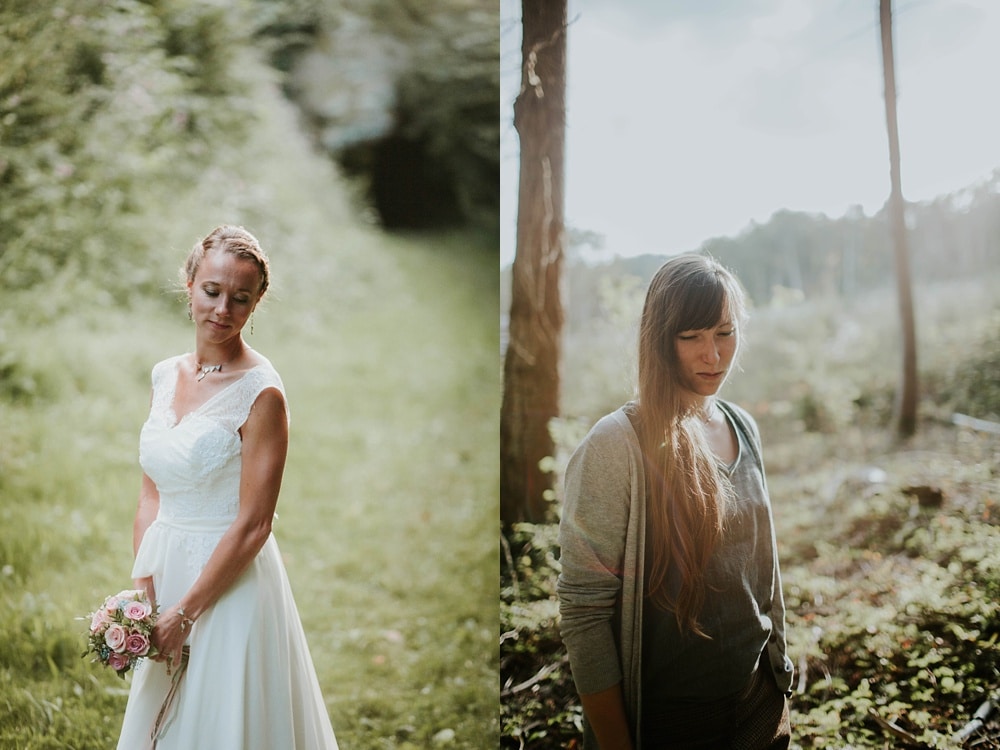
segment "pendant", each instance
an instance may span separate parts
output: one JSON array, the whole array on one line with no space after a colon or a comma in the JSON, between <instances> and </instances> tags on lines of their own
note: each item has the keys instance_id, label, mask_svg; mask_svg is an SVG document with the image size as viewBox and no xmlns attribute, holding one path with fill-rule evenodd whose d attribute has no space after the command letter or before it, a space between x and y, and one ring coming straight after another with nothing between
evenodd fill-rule
<instances>
[{"instance_id":1,"label":"pendant","mask_svg":"<svg viewBox=\"0 0 1000 750\"><path fill-rule=\"evenodd\" d=\"M199 373L196 377L196 380L199 382L204 379L205 376L213 372L221 371L222 365L218 363L217 365L207 366L202 366Z\"/></svg>"}]
</instances>

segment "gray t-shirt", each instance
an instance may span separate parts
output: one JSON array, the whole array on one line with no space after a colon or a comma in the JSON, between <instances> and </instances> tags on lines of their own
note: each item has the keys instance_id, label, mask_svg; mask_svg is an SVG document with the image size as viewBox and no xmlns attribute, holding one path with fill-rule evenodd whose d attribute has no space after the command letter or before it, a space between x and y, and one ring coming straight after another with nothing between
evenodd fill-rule
<instances>
[{"instance_id":1,"label":"gray t-shirt","mask_svg":"<svg viewBox=\"0 0 1000 750\"><path fill-rule=\"evenodd\" d=\"M705 602L698 621L711 640L680 631L674 614L657 606L648 597L643 612L642 692L645 706L678 699L719 698L738 693L747 686L774 629L770 618L776 577L771 518L763 478L751 451L748 438L730 416L726 415L738 438L739 450L735 462L724 470L733 484L735 498L728 508L723 535L709 561L705 576L706 587ZM652 543L649 537L651 525L646 523L647 541L645 548L646 582L651 568ZM667 585L673 593L679 588L679 579L675 573L668 576Z\"/></svg>"},{"instance_id":2,"label":"gray t-shirt","mask_svg":"<svg viewBox=\"0 0 1000 750\"><path fill-rule=\"evenodd\" d=\"M560 601L560 632L569 656L574 680L580 694L597 693L620 682L633 736L638 743L642 714L641 662L645 656L643 635L646 492L641 448L624 406L599 420L574 452L565 472L565 490L559 534L561 572L556 586ZM785 653L784 612L780 578L775 564L771 606L774 637L767 645L768 660L780 691L788 690L793 678L792 664ZM762 472L757 431L751 416L731 403L719 401L734 423L744 425L751 438L749 453L743 445L740 462L752 463ZM596 740L585 721L583 749L597 748ZM697 675L679 674L676 679L686 681Z\"/></svg>"}]
</instances>

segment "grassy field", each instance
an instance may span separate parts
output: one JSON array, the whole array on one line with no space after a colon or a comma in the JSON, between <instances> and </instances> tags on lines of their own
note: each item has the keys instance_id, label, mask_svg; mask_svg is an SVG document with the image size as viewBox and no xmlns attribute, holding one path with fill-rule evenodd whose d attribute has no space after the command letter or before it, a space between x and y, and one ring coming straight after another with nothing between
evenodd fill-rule
<instances>
[{"instance_id":1,"label":"grassy field","mask_svg":"<svg viewBox=\"0 0 1000 750\"><path fill-rule=\"evenodd\" d=\"M250 343L273 361L285 380L292 412L292 437L276 528L334 727L343 749L498 746L496 617L499 592L495 557L498 507L498 274L494 238L462 233L387 237L354 216L349 189L297 133L294 116L274 89L257 99L260 122L248 147L207 164L202 182L163 206L146 207L164 252L147 260L165 292L124 309L101 294L99 282L8 296L0 321L0 748L89 750L114 746L128 686L82 659L84 624L74 619L129 582L132 514L138 490L137 435L148 408L149 368L159 359L192 348L193 338L182 303L173 303L173 273L191 242L222 221L242 223L258 235L271 256L275 283L270 300L257 312Z\"/></svg>"}]
</instances>

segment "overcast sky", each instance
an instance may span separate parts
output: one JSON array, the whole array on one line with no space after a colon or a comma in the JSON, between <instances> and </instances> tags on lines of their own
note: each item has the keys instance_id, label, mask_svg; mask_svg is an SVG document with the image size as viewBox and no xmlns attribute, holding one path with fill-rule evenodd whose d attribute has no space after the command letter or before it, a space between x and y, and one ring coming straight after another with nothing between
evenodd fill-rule
<instances>
[{"instance_id":1,"label":"overcast sky","mask_svg":"<svg viewBox=\"0 0 1000 750\"><path fill-rule=\"evenodd\" d=\"M604 235L606 256L691 251L713 236L730 236L784 208L840 216L852 205L861 205L869 216L883 205L890 193L877 0L569 0L566 195L566 226ZM1000 164L1000 3L995 0L894 0L894 33L903 190L907 200L927 200L983 180ZM518 142L511 121L512 104L520 84L520 1L501 0L501 260L505 265L514 257Z\"/></svg>"}]
</instances>

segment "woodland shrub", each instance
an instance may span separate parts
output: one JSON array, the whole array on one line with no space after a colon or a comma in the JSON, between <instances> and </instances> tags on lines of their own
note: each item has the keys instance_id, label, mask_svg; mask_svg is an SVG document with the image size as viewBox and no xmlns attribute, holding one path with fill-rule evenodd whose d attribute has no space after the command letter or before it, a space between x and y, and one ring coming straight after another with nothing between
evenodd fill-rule
<instances>
[{"instance_id":1,"label":"woodland shrub","mask_svg":"<svg viewBox=\"0 0 1000 750\"><path fill-rule=\"evenodd\" d=\"M495 237L499 229L499 55L498 2L472 3L456 0L408 4L369 0L331 3L320 0L286 0L280 3L259 0L255 3L257 35L275 66L285 74L283 82L288 95L301 107L319 145L356 181L363 208L386 228L399 230L455 226L475 226ZM355 46L353 36L338 37L344 28L363 29L368 43Z\"/></svg>"},{"instance_id":2,"label":"woodland shrub","mask_svg":"<svg viewBox=\"0 0 1000 750\"><path fill-rule=\"evenodd\" d=\"M559 571L556 525L519 524L502 540L501 575L501 660L500 664L502 747L568 747L582 730L582 711L576 698L565 650L561 643L557 629L558 605L555 599L555 581Z\"/></svg>"},{"instance_id":3,"label":"woodland shrub","mask_svg":"<svg viewBox=\"0 0 1000 750\"><path fill-rule=\"evenodd\" d=\"M789 652L798 667L792 700L795 748L883 747L890 737L898 747L959 747L950 739L1000 687L997 657L1000 638L1000 513L995 500L1000 484L991 465L975 463L979 457L1000 456L1000 442L981 435L950 443L950 428L938 427L913 454L892 451L879 459L887 474L875 482L841 480L844 462L816 454L817 443L797 451L836 490L831 494L808 491L810 476L776 477L772 481L788 615ZM503 747L563 748L576 746L582 716L558 631L554 584L559 568L555 526L519 525L509 537L509 553L502 556L501 667ZM946 490L942 507L924 507L903 491L910 479L934 475ZM997 725L975 736L977 748L1000 748ZM888 722L920 741L906 742L885 730ZM935 464L927 469L928 452L935 451ZM967 466L958 461L961 454L974 462ZM840 438L827 436L826 450Z\"/></svg>"},{"instance_id":4,"label":"woodland shrub","mask_svg":"<svg viewBox=\"0 0 1000 750\"><path fill-rule=\"evenodd\" d=\"M792 704L795 748L959 747L953 738L983 702L1000 694L1000 437L949 425L952 410L986 418L999 411L994 397L1000 339L988 284L921 288L923 421L915 439L899 444L891 434L892 379L875 362L895 373L890 300L860 301L840 312L834 303L754 311L743 372L735 374L725 394L754 411L761 425L784 577L790 654L798 667ZM574 748L581 715L558 632L552 589L559 568L554 527L520 526L509 540L511 555L502 557L501 652L503 747ZM614 333L610 304L592 296L596 340L571 339L576 367L567 371L591 404L615 405L619 383L588 363L626 346L627 336ZM559 446L551 463L559 488L566 458L599 413L573 409L550 426ZM965 747L1000 749L1000 731L995 720ZM809 398L823 409L810 424L803 409ZM941 492L920 497L922 486ZM530 684L516 693L511 686Z\"/></svg>"},{"instance_id":5,"label":"woodland shrub","mask_svg":"<svg viewBox=\"0 0 1000 750\"><path fill-rule=\"evenodd\" d=\"M236 11L191 0L162 0L158 2L83 0L68 5L51 0L11 0L0 7L0 168L0 289L23 289L58 276L101 278L101 286L117 295L149 287L159 266L147 260L156 248L155 235L142 221L154 205L200 172L207 153L224 133L226 142L233 144L246 127L246 87L237 58L247 36Z\"/></svg>"},{"instance_id":6,"label":"woodland shrub","mask_svg":"<svg viewBox=\"0 0 1000 750\"><path fill-rule=\"evenodd\" d=\"M951 406L953 410L975 417L1000 422L1000 378L996 377L1000 371L1000 315L994 319L990 329L976 340L973 356L941 373L933 381L943 402Z\"/></svg>"}]
</instances>

